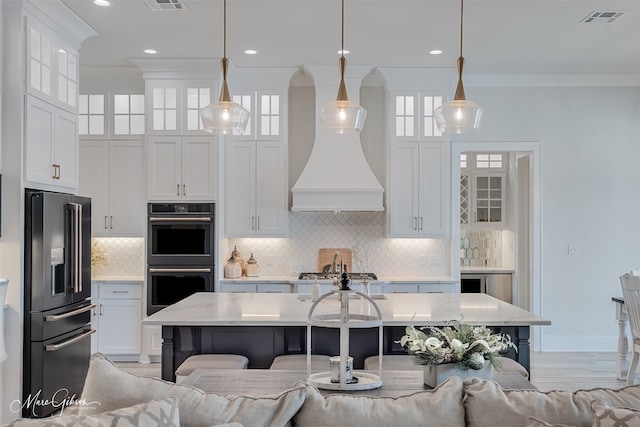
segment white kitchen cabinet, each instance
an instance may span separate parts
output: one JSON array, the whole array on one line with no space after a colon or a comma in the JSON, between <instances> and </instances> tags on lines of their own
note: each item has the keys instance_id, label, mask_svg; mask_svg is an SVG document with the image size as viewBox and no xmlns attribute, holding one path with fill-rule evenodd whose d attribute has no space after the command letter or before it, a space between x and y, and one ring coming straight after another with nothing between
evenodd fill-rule
<instances>
[{"instance_id":1,"label":"white kitchen cabinet","mask_svg":"<svg viewBox=\"0 0 640 427\"><path fill-rule=\"evenodd\" d=\"M144 143L140 141L83 141L80 145L80 177L78 190L79 194L92 197L92 237L114 236L129 237L139 237L144 236L145 226L145 206Z\"/></svg>"},{"instance_id":2,"label":"white kitchen cabinet","mask_svg":"<svg viewBox=\"0 0 640 427\"><path fill-rule=\"evenodd\" d=\"M506 192L507 178L506 172L508 159L504 153L462 153L461 162L460 195L460 224L477 228L501 228L507 224L507 196Z\"/></svg>"},{"instance_id":3,"label":"white kitchen cabinet","mask_svg":"<svg viewBox=\"0 0 640 427\"><path fill-rule=\"evenodd\" d=\"M115 360L130 360L132 355L139 355L141 351L142 283L110 282L101 282L92 286L93 297L92 301L97 305L93 312L92 319L92 327L97 331L92 338L92 349L109 355Z\"/></svg>"},{"instance_id":4,"label":"white kitchen cabinet","mask_svg":"<svg viewBox=\"0 0 640 427\"><path fill-rule=\"evenodd\" d=\"M257 293L257 283L219 283L219 292L240 293Z\"/></svg>"},{"instance_id":5,"label":"white kitchen cabinet","mask_svg":"<svg viewBox=\"0 0 640 427\"><path fill-rule=\"evenodd\" d=\"M385 284L383 287L383 293L419 293L419 284L415 283L394 283L392 284Z\"/></svg>"},{"instance_id":6,"label":"white kitchen cabinet","mask_svg":"<svg viewBox=\"0 0 640 427\"><path fill-rule=\"evenodd\" d=\"M287 183L287 156L285 143L279 141L228 141L225 148L225 237L284 237L288 236Z\"/></svg>"},{"instance_id":7,"label":"white kitchen cabinet","mask_svg":"<svg viewBox=\"0 0 640 427\"><path fill-rule=\"evenodd\" d=\"M441 237L447 234L446 196L445 185L447 181L446 150L444 143L424 142L393 142L390 151L390 175L388 189L388 237Z\"/></svg>"},{"instance_id":8,"label":"white kitchen cabinet","mask_svg":"<svg viewBox=\"0 0 640 427\"><path fill-rule=\"evenodd\" d=\"M30 95L25 95L25 180L31 184L41 184L52 188L61 187L66 191L76 192L78 178L78 123L77 116L34 97Z\"/></svg>"},{"instance_id":9,"label":"white kitchen cabinet","mask_svg":"<svg viewBox=\"0 0 640 427\"><path fill-rule=\"evenodd\" d=\"M217 196L217 143L208 137L153 136L148 139L148 199L153 201L176 200L203 201L215 201Z\"/></svg>"}]
</instances>

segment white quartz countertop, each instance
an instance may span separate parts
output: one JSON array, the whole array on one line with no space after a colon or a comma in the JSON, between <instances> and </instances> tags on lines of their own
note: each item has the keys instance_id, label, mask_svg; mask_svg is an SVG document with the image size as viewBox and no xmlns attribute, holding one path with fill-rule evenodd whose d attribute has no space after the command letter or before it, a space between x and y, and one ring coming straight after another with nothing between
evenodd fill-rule
<instances>
[{"instance_id":1,"label":"white quartz countertop","mask_svg":"<svg viewBox=\"0 0 640 427\"><path fill-rule=\"evenodd\" d=\"M143 325L192 326L295 326L306 325L309 311L313 302L308 299L301 299L298 294L276 293L196 293L142 320ZM466 323L493 326L512 326L551 325L550 321L513 305L509 304L485 294L387 294L373 296L382 313L383 324L387 326L404 326L412 322L421 325L440 325L447 321L463 318ZM370 315L375 314L375 310L368 302L358 298L349 298L349 313ZM323 300L316 308L315 314L339 313L340 303L335 294Z\"/></svg>"},{"instance_id":2,"label":"white quartz countertop","mask_svg":"<svg viewBox=\"0 0 640 427\"><path fill-rule=\"evenodd\" d=\"M510 269L501 269L493 267L462 267L460 271L463 274L467 273L470 274L476 273L476 274L480 273L481 274L494 273L498 274L502 273L509 274L514 273L514 270Z\"/></svg>"},{"instance_id":3,"label":"white quartz countertop","mask_svg":"<svg viewBox=\"0 0 640 427\"><path fill-rule=\"evenodd\" d=\"M370 283L453 283L458 281L448 276L441 276L437 277L431 276L378 276L378 280L369 280ZM225 278L219 280L219 283L288 283L292 284L307 283L313 283L313 279L298 279L298 276L258 276L256 277L244 277L235 279ZM330 283L332 279L317 278L319 283ZM360 282L360 278L352 277L352 281L356 283Z\"/></svg>"},{"instance_id":4,"label":"white quartz countertop","mask_svg":"<svg viewBox=\"0 0 640 427\"><path fill-rule=\"evenodd\" d=\"M144 282L144 276L97 276L92 278L92 282L101 282L99 283L106 282Z\"/></svg>"}]
</instances>

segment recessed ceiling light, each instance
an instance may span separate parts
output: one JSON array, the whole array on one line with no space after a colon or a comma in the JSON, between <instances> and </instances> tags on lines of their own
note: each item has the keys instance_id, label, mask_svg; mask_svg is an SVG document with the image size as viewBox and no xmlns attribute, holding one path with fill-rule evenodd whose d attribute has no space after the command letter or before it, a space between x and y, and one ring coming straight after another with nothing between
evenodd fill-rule
<instances>
[{"instance_id":1,"label":"recessed ceiling light","mask_svg":"<svg viewBox=\"0 0 640 427\"><path fill-rule=\"evenodd\" d=\"M157 53L157 51L153 49L146 49L145 48L144 53L148 54L153 55Z\"/></svg>"},{"instance_id":2,"label":"recessed ceiling light","mask_svg":"<svg viewBox=\"0 0 640 427\"><path fill-rule=\"evenodd\" d=\"M106 7L111 5L110 1L106 0L95 0L93 1L95 5L103 7Z\"/></svg>"},{"instance_id":3,"label":"recessed ceiling light","mask_svg":"<svg viewBox=\"0 0 640 427\"><path fill-rule=\"evenodd\" d=\"M432 55L437 55L442 54L442 50L436 49L435 50L431 50L429 53Z\"/></svg>"},{"instance_id":4,"label":"recessed ceiling light","mask_svg":"<svg viewBox=\"0 0 640 427\"><path fill-rule=\"evenodd\" d=\"M346 50L338 50L337 53L340 54L348 55L350 52L351 51L344 49Z\"/></svg>"},{"instance_id":5,"label":"recessed ceiling light","mask_svg":"<svg viewBox=\"0 0 640 427\"><path fill-rule=\"evenodd\" d=\"M245 54L250 55L254 55L258 53L257 50L252 49L248 49L244 51Z\"/></svg>"}]
</instances>

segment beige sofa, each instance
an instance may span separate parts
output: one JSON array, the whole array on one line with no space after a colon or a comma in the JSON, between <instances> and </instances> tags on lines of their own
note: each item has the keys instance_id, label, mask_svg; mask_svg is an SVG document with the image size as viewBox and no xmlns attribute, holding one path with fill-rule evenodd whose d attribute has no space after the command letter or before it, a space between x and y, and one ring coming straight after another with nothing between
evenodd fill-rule
<instances>
[{"instance_id":1,"label":"beige sofa","mask_svg":"<svg viewBox=\"0 0 640 427\"><path fill-rule=\"evenodd\" d=\"M542 392L534 390L504 390L495 382L472 378L464 381L454 376L436 388L396 398L372 397L357 395L331 395L325 398L313 387L300 383L288 390L267 396L225 396L205 393L195 388L122 372L102 354L95 354L92 358L83 393L76 415L64 415L56 419L55 423L30 420L19 420L11 424L18 426L97 426L101 425L151 427L163 426L208 427L219 425L253 427L291 426L310 427L337 426L352 427L470 426L474 427L567 425L572 426L640 426L640 386L631 386L618 389L598 389L578 391L573 393L564 391Z\"/></svg>"}]
</instances>

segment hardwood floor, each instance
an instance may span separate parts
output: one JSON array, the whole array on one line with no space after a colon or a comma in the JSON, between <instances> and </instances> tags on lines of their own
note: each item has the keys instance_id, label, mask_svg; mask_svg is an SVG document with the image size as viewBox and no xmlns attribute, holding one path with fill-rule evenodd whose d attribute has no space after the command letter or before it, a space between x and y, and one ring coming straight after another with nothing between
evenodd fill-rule
<instances>
[{"instance_id":1,"label":"hardwood floor","mask_svg":"<svg viewBox=\"0 0 640 427\"><path fill-rule=\"evenodd\" d=\"M617 380L615 376L615 370L616 352L531 352L531 382L539 389L543 391L556 390L564 390L573 391L579 389L587 389L599 387L618 388L625 386L627 381ZM117 362L116 364L120 369L142 376L160 378L160 363L143 364L132 362ZM640 374L636 374L636 382L640 383Z\"/></svg>"}]
</instances>

